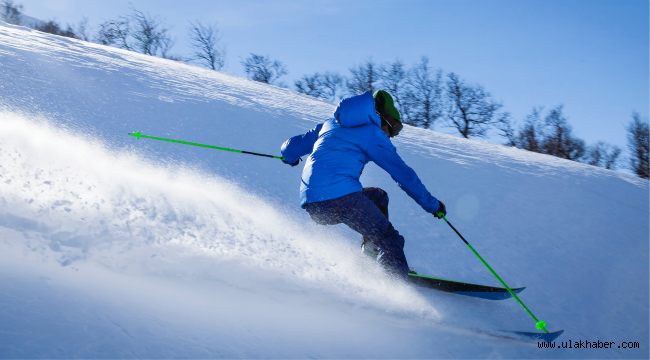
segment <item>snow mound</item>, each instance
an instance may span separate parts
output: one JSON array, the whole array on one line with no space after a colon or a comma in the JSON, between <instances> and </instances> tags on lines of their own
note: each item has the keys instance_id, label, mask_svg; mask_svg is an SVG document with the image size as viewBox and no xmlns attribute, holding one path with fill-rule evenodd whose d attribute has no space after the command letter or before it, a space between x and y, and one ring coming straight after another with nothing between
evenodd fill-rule
<instances>
[{"instance_id":1,"label":"snow mound","mask_svg":"<svg viewBox=\"0 0 650 360\"><path fill-rule=\"evenodd\" d=\"M0 135L0 180L2 208L12 210L0 215L0 226L22 233L26 237L24 245L45 260L57 261L61 266L74 266L79 261L91 261L117 271L184 277L220 277L207 266L204 270L191 264L193 258L202 263L227 263L250 272L272 274L277 278L288 278L303 286L321 288L358 301L374 303L378 306L425 313L435 318L436 311L408 288L398 286L400 291L387 290L394 285L368 260L360 259L358 252L340 235L296 223L290 215L279 212L259 198L218 177L185 167L164 165L156 166L131 153L113 153L97 140L77 138L44 122L34 123L14 114L0 113L4 125ZM176 265L183 260L191 263L180 268Z\"/></svg>"}]
</instances>

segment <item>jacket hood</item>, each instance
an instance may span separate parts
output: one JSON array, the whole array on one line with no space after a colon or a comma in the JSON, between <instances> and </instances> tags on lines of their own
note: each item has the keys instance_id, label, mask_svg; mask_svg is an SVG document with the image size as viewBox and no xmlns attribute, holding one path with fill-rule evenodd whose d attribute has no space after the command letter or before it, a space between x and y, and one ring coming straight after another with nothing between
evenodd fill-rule
<instances>
[{"instance_id":1,"label":"jacket hood","mask_svg":"<svg viewBox=\"0 0 650 360\"><path fill-rule=\"evenodd\" d=\"M366 92L366 93L348 98L345 99L340 102L334 113L334 118L338 120L341 126L346 127L353 127L368 124L373 124L380 128L381 120L375 111L375 101L371 92Z\"/></svg>"}]
</instances>

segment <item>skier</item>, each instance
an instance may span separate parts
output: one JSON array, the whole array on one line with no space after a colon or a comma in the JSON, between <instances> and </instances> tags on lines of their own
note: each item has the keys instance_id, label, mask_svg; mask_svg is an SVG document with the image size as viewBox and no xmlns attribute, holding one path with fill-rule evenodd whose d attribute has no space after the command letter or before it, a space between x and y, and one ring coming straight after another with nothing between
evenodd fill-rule
<instances>
[{"instance_id":1,"label":"skier","mask_svg":"<svg viewBox=\"0 0 650 360\"><path fill-rule=\"evenodd\" d=\"M388 195L384 190L377 188L363 188L359 180L363 168L369 161L373 161L392 176L393 180L426 211L439 218L436 213L441 212L446 215L445 205L430 194L415 173L399 156L390 139L398 134L403 126L398 112L389 93L383 90L379 90L373 94L369 92L342 100L334 113L334 117L303 134L288 139L281 147L283 162L293 166L298 165L302 156L310 154L303 169L300 193L301 205L315 222L322 225L333 225L343 223L363 236L362 250L377 255L377 262L390 274L398 278L407 279L409 270L403 249L405 241L388 220Z\"/></svg>"}]
</instances>

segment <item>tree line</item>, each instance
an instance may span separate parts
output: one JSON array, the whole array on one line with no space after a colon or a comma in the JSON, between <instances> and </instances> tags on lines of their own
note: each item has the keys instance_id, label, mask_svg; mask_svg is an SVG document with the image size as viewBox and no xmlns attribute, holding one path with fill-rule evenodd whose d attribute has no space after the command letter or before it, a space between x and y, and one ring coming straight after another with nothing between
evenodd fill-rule
<instances>
[{"instance_id":1,"label":"tree line","mask_svg":"<svg viewBox=\"0 0 650 360\"><path fill-rule=\"evenodd\" d=\"M181 56L170 52L175 43L170 33L171 26L167 25L161 18L139 10L129 3L129 12L114 19L102 21L96 29L91 29L88 24L88 18L84 17L77 25L63 25L54 20L31 24L35 30L57 35L124 49L152 56L156 56L172 60L195 63L215 70L219 70L225 65L226 49L221 42L221 38L216 24L204 24L200 22L190 22L190 28L187 35L192 52L189 56ZM0 19L10 24L21 25L23 6L15 3L11 0L1 0L0 5Z\"/></svg>"},{"instance_id":2,"label":"tree line","mask_svg":"<svg viewBox=\"0 0 650 360\"><path fill-rule=\"evenodd\" d=\"M428 57L423 56L414 64L408 66L400 60L379 64L370 58L350 68L347 76L327 71L304 75L293 84L293 89L304 94L336 103L348 96L384 89L392 95L404 123L427 129L437 125L454 129L464 138L479 138L495 132L504 138L505 145L610 169L627 168L642 178L649 179L648 148L648 121L635 112L626 127L629 157L626 161L621 159L622 149L602 141L588 145L574 134L561 104L551 108L535 107L519 124L482 86L469 83L453 72L446 73L431 66ZM88 25L88 18L84 18L75 26L69 24L65 27L53 20L34 25L35 30L120 48L153 56L196 64L214 70L220 70L225 66L226 49L216 24L204 24L198 21L191 22L187 37L192 53L186 57L170 53L175 41L169 33L170 27L160 18L141 11L130 4L128 13L112 20L103 21L94 32ZM247 77L255 81L287 87L280 79L289 72L282 62L260 54L250 53L248 57L239 61ZM16 4L11 0L2 0L0 18L7 23L20 25L23 6Z\"/></svg>"},{"instance_id":3,"label":"tree line","mask_svg":"<svg viewBox=\"0 0 650 360\"><path fill-rule=\"evenodd\" d=\"M344 97L384 88L392 95L405 123L424 128L432 128L434 124L455 129L464 138L486 137L491 130L505 139L505 145L614 170L623 167L631 170L639 177L649 179L648 156L648 120L643 120L635 111L626 127L628 148L630 155L626 164L620 159L622 149L602 141L588 145L574 134L561 104L547 110L536 106L520 125L503 109L503 104L496 102L482 86L469 83L453 72L443 75L443 70L431 68L428 57L422 56L418 62L409 67L398 59L384 64L378 64L369 59L361 64L350 68L348 77L330 72L305 75L294 84L296 90L302 93L336 102Z\"/></svg>"}]
</instances>

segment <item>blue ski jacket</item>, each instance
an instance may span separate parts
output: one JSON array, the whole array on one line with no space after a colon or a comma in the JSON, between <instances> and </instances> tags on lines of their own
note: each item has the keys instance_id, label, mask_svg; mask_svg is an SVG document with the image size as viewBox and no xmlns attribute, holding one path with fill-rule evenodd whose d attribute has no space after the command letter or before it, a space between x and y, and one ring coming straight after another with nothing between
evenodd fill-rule
<instances>
[{"instance_id":1,"label":"blue ski jacket","mask_svg":"<svg viewBox=\"0 0 650 360\"><path fill-rule=\"evenodd\" d=\"M371 160L390 174L394 181L427 212L433 213L439 209L439 201L429 193L416 174L401 158L389 138L381 129L381 121L375 110L374 98L369 91L364 94L344 99L338 106L334 113L334 117L303 134L288 139L281 147L282 155L286 162L291 163L298 161L300 157L309 154L302 173L302 180L300 192L301 206L310 203L333 199L364 189L359 181L362 169Z\"/></svg>"}]
</instances>

